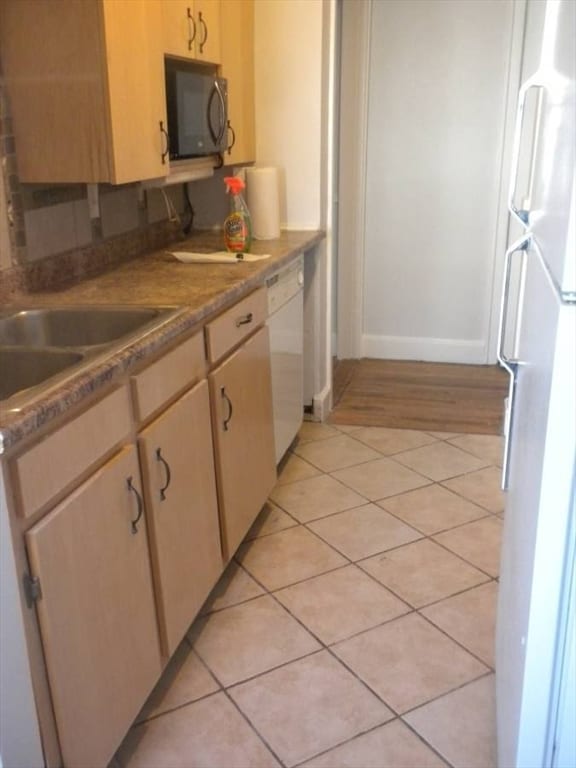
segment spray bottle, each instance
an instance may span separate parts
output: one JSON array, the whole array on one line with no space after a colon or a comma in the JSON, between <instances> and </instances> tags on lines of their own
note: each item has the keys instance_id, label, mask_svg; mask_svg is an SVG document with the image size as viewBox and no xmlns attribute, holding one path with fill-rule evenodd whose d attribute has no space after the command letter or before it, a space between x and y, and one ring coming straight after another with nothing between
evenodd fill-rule
<instances>
[{"instance_id":1,"label":"spray bottle","mask_svg":"<svg viewBox=\"0 0 576 768\"><path fill-rule=\"evenodd\" d=\"M228 193L232 194L231 205L231 213L226 219L224 225L224 238L226 249L231 252L241 253L245 253L249 252L252 240L252 228L250 216L248 209L241 193L245 186L243 180L239 177L225 177L224 180Z\"/></svg>"}]
</instances>

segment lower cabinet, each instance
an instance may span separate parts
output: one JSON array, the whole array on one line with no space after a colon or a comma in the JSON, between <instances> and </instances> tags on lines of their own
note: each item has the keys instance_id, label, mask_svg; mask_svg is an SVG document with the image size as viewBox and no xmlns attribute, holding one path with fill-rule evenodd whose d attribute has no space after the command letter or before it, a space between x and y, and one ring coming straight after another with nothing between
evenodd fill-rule
<instances>
[{"instance_id":1,"label":"lower cabinet","mask_svg":"<svg viewBox=\"0 0 576 768\"><path fill-rule=\"evenodd\" d=\"M209 374L209 379L213 413L213 428L216 456L216 466L223 545L226 561L231 558L264 504L276 481L268 327L264 326L220 365Z\"/></svg>"},{"instance_id":2,"label":"lower cabinet","mask_svg":"<svg viewBox=\"0 0 576 768\"><path fill-rule=\"evenodd\" d=\"M77 768L107 765L158 678L162 669L137 453L132 445L118 453L25 534L32 575L39 579L42 593L37 608L60 745L65 766Z\"/></svg>"},{"instance_id":3,"label":"lower cabinet","mask_svg":"<svg viewBox=\"0 0 576 768\"><path fill-rule=\"evenodd\" d=\"M13 512L22 525L30 572L28 598L35 602L58 740L65 768L103 768L109 763L162 672L263 505L276 480L268 327L261 326L265 314L264 291L257 291L210 322L207 347L213 368L205 379L206 364L203 332L189 338L132 377L130 402L128 386L122 386L8 462L18 501ZM38 479L47 457L51 458L50 482ZM46 705L40 721L47 724ZM54 729L51 713L46 728Z\"/></svg>"},{"instance_id":4,"label":"lower cabinet","mask_svg":"<svg viewBox=\"0 0 576 768\"><path fill-rule=\"evenodd\" d=\"M138 443L145 482L145 493L162 647L164 655L171 656L222 572L222 564L209 404L208 386L205 379L170 407L139 435Z\"/></svg>"}]
</instances>

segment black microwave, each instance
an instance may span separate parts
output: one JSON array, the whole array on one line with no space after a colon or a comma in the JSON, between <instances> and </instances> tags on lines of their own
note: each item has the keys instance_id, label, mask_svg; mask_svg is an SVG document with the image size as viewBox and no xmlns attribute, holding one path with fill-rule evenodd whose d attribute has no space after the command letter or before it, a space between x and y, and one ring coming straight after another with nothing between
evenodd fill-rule
<instances>
[{"instance_id":1,"label":"black microwave","mask_svg":"<svg viewBox=\"0 0 576 768\"><path fill-rule=\"evenodd\" d=\"M206 68L201 66L175 59L165 58L165 75L167 106L168 134L168 147L170 161L224 153L227 148L228 133L227 128L227 81Z\"/></svg>"}]
</instances>

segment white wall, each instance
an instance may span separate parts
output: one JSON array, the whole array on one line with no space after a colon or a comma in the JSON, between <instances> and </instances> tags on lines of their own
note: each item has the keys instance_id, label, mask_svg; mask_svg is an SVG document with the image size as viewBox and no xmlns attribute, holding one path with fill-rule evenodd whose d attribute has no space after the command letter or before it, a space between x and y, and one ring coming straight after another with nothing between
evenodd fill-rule
<instances>
[{"instance_id":1,"label":"white wall","mask_svg":"<svg viewBox=\"0 0 576 768\"><path fill-rule=\"evenodd\" d=\"M323 0L255 0L255 92L257 165L277 165L281 172L281 226L290 229L317 229L323 221L321 205L322 99L322 34Z\"/></svg>"},{"instance_id":2,"label":"white wall","mask_svg":"<svg viewBox=\"0 0 576 768\"><path fill-rule=\"evenodd\" d=\"M372 4L366 199L366 237L362 352L365 356L481 363L487 362L494 264L496 258L500 184L513 23L513 3L505 0L471 0L467 2L390 0Z\"/></svg>"},{"instance_id":3,"label":"white wall","mask_svg":"<svg viewBox=\"0 0 576 768\"><path fill-rule=\"evenodd\" d=\"M281 228L286 229L326 229L326 238L305 260L304 398L306 405L313 405L315 419L323 419L329 409L331 396L331 308L330 295L332 254L333 122L334 108L333 97L336 24L336 0L255 0L255 73L256 157L258 165L279 166L281 182Z\"/></svg>"}]
</instances>

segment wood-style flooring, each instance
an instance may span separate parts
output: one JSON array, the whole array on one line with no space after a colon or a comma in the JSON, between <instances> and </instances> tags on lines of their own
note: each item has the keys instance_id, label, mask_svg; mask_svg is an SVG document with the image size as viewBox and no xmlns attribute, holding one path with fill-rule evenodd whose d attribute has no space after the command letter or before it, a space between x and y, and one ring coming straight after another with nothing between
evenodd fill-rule
<instances>
[{"instance_id":1,"label":"wood-style flooring","mask_svg":"<svg viewBox=\"0 0 576 768\"><path fill-rule=\"evenodd\" d=\"M363 359L335 361L333 376L333 410L328 419L330 423L438 431L486 434L502 434L504 402L508 389L507 374L497 366L485 366L386 360Z\"/></svg>"}]
</instances>

